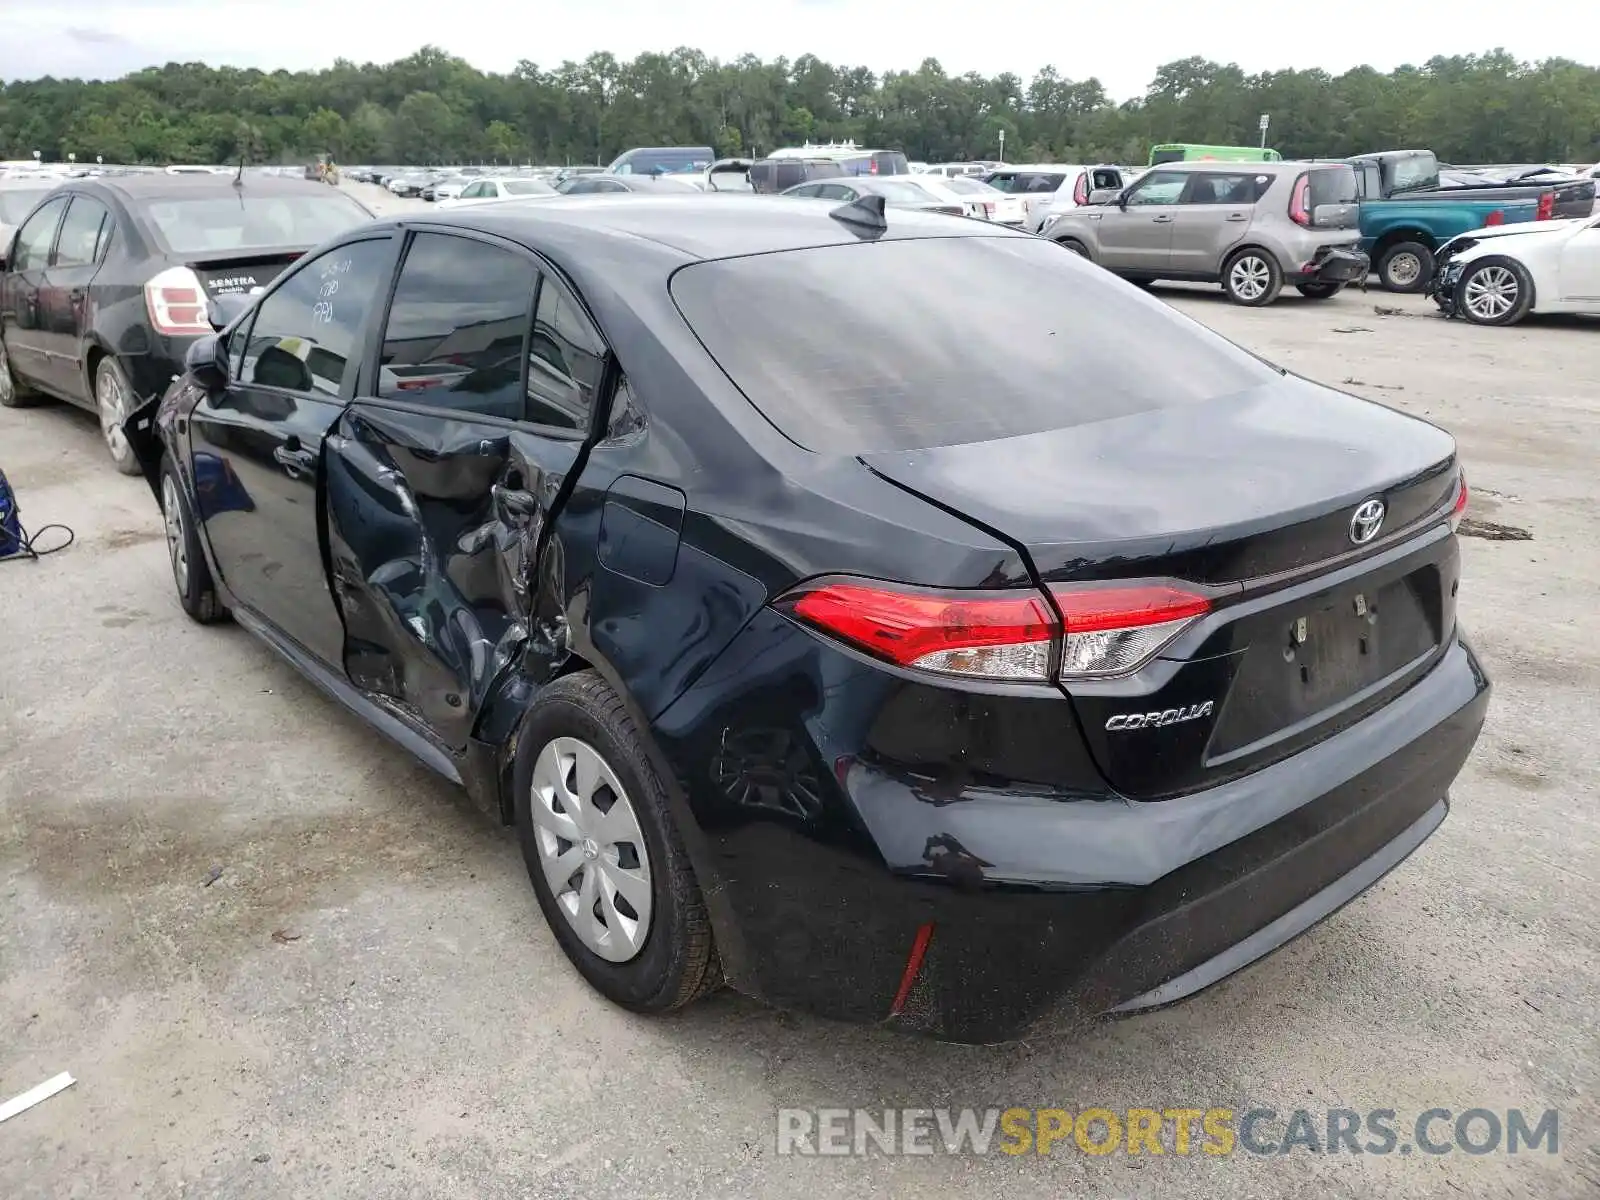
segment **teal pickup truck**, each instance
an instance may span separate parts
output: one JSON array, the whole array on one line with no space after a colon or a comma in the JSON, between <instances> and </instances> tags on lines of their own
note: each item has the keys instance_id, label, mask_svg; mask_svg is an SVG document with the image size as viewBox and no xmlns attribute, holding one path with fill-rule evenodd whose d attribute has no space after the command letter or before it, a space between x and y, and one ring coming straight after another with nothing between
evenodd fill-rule
<instances>
[{"instance_id":1,"label":"teal pickup truck","mask_svg":"<svg viewBox=\"0 0 1600 1200\"><path fill-rule=\"evenodd\" d=\"M1437 165L1433 166L1432 179L1407 177L1406 170L1424 171L1426 164L1389 155L1364 155L1344 160L1354 168L1360 202L1361 248L1369 254L1383 287L1393 292L1422 292L1434 274L1434 251L1455 236L1488 226L1533 221L1543 215L1537 194L1511 198L1458 197L1437 189Z\"/></svg>"}]
</instances>

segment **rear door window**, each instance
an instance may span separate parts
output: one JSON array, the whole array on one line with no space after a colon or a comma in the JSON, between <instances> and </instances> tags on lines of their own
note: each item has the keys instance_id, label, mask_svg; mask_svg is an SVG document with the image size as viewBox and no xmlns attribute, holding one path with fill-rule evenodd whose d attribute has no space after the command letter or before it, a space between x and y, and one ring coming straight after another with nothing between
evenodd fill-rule
<instances>
[{"instance_id":1,"label":"rear door window","mask_svg":"<svg viewBox=\"0 0 1600 1200\"><path fill-rule=\"evenodd\" d=\"M36 211L21 228L17 237L14 259L10 266L13 271L41 270L47 266L52 244L68 199L64 196L53 199Z\"/></svg>"},{"instance_id":2,"label":"rear door window","mask_svg":"<svg viewBox=\"0 0 1600 1200\"><path fill-rule=\"evenodd\" d=\"M523 359L539 272L532 259L505 248L467 238L421 232L413 237L402 265L384 331L377 391L381 397L512 420L523 419Z\"/></svg>"},{"instance_id":3,"label":"rear door window","mask_svg":"<svg viewBox=\"0 0 1600 1200\"><path fill-rule=\"evenodd\" d=\"M1019 436L1202 401L1252 388L1280 378L1270 367L1167 306L1097 275L1098 269L1036 238L975 236L877 241L695 263L676 272L670 287L679 308L708 351L755 407L796 444L837 455L911 449ZM883 304L885 294L909 298L907 303Z\"/></svg>"},{"instance_id":4,"label":"rear door window","mask_svg":"<svg viewBox=\"0 0 1600 1200\"><path fill-rule=\"evenodd\" d=\"M587 431L604 375L606 347L601 336L571 292L555 275L547 271L542 276L529 354L526 419L534 423L564 430Z\"/></svg>"},{"instance_id":5,"label":"rear door window","mask_svg":"<svg viewBox=\"0 0 1600 1200\"><path fill-rule=\"evenodd\" d=\"M1021 176L1019 185L1013 190L1030 194L1053 193L1059 189L1066 177L1064 173L1033 173Z\"/></svg>"},{"instance_id":6,"label":"rear door window","mask_svg":"<svg viewBox=\"0 0 1600 1200\"><path fill-rule=\"evenodd\" d=\"M1258 195L1257 176L1251 173L1233 172L1205 172L1192 174L1190 188L1183 201L1187 204L1210 204L1243 205L1253 204Z\"/></svg>"},{"instance_id":7,"label":"rear door window","mask_svg":"<svg viewBox=\"0 0 1600 1200\"><path fill-rule=\"evenodd\" d=\"M77 195L72 198L71 204L62 225L56 248L55 265L64 267L93 265L104 237L103 225L111 219L107 209L98 201L85 195Z\"/></svg>"}]
</instances>

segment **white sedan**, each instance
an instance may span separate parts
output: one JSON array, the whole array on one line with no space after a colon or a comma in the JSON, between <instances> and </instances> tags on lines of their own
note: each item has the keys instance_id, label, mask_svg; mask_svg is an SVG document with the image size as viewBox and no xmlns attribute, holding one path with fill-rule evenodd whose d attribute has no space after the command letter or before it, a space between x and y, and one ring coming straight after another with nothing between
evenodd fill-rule
<instances>
[{"instance_id":1,"label":"white sedan","mask_svg":"<svg viewBox=\"0 0 1600 1200\"><path fill-rule=\"evenodd\" d=\"M457 197L444 201L440 207L456 207L503 200L526 199L532 197L553 196L559 193L543 179L513 176L480 178L465 185Z\"/></svg>"},{"instance_id":2,"label":"white sedan","mask_svg":"<svg viewBox=\"0 0 1600 1200\"><path fill-rule=\"evenodd\" d=\"M1600 313L1600 218L1592 217L1494 226L1458 236L1445 244L1436 254L1436 272L1429 290L1445 316L1459 315L1476 324L1500 326L1514 325L1530 313Z\"/></svg>"},{"instance_id":3,"label":"white sedan","mask_svg":"<svg viewBox=\"0 0 1600 1200\"><path fill-rule=\"evenodd\" d=\"M1026 211L1022 197L1009 195L990 185L970 176L948 176L937 180L947 189L956 193L964 199L978 201L983 207L985 216L992 221L1013 226L1021 226L1026 218Z\"/></svg>"}]
</instances>

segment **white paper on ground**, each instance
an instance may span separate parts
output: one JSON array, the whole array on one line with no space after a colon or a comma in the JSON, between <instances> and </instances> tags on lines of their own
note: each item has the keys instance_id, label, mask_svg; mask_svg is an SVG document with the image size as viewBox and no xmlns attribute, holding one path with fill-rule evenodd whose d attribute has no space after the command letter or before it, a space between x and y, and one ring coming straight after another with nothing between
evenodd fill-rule
<instances>
[{"instance_id":1,"label":"white paper on ground","mask_svg":"<svg viewBox=\"0 0 1600 1200\"><path fill-rule=\"evenodd\" d=\"M48 1080L0 1105L0 1123L7 1120L47 1099L75 1083L75 1079L68 1073L64 1072Z\"/></svg>"}]
</instances>

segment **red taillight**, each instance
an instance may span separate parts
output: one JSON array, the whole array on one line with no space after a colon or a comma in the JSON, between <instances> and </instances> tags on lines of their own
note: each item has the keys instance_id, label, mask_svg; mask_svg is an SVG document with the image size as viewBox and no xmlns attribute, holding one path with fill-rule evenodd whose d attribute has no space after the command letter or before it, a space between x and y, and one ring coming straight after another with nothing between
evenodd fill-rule
<instances>
[{"instance_id":1,"label":"red taillight","mask_svg":"<svg viewBox=\"0 0 1600 1200\"><path fill-rule=\"evenodd\" d=\"M996 206L995 202L984 200L982 203L986 218L992 220Z\"/></svg>"},{"instance_id":2,"label":"red taillight","mask_svg":"<svg viewBox=\"0 0 1600 1200\"><path fill-rule=\"evenodd\" d=\"M1310 179L1309 174L1301 174L1297 180L1291 194L1288 213L1292 221L1309 229L1312 225L1312 218L1309 208L1309 191Z\"/></svg>"},{"instance_id":3,"label":"red taillight","mask_svg":"<svg viewBox=\"0 0 1600 1200\"><path fill-rule=\"evenodd\" d=\"M1455 531L1468 508L1469 500L1469 492L1464 470L1458 476L1456 493L1449 519L1450 529Z\"/></svg>"},{"instance_id":4,"label":"red taillight","mask_svg":"<svg viewBox=\"0 0 1600 1200\"><path fill-rule=\"evenodd\" d=\"M1089 194L1087 173L1080 173L1073 189L1073 204L1082 206L1087 204Z\"/></svg>"},{"instance_id":5,"label":"red taillight","mask_svg":"<svg viewBox=\"0 0 1600 1200\"><path fill-rule=\"evenodd\" d=\"M1503 224L1505 219L1503 210L1494 210L1488 216L1485 221L1485 226L1495 226Z\"/></svg>"},{"instance_id":6,"label":"red taillight","mask_svg":"<svg viewBox=\"0 0 1600 1200\"><path fill-rule=\"evenodd\" d=\"M833 579L803 586L780 602L795 618L873 655L904 667L960 677L1045 682L1051 677L1051 662L1059 654L1058 677L1065 680L1125 674L1138 668L1211 606L1207 597L1170 583L1051 587L1054 606L1033 589L977 592L910 588L861 580Z\"/></svg>"},{"instance_id":7,"label":"red taillight","mask_svg":"<svg viewBox=\"0 0 1600 1200\"><path fill-rule=\"evenodd\" d=\"M1548 220L1554 218L1555 204L1555 195L1553 191L1546 191L1539 197L1536 218L1538 220Z\"/></svg>"},{"instance_id":8,"label":"red taillight","mask_svg":"<svg viewBox=\"0 0 1600 1200\"><path fill-rule=\"evenodd\" d=\"M190 268L179 266L162 271L146 283L144 290L149 318L156 332L163 335L193 336L213 332L207 317L207 301L201 280Z\"/></svg>"}]
</instances>

